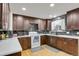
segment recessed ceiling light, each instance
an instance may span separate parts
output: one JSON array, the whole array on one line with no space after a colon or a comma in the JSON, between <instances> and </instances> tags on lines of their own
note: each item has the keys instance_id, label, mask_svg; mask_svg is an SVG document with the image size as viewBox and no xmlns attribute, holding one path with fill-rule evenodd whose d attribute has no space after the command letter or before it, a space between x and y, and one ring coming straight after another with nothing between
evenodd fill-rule
<instances>
[{"instance_id":1,"label":"recessed ceiling light","mask_svg":"<svg viewBox=\"0 0 79 59\"><path fill-rule=\"evenodd\" d=\"M51 3L53 4L50 4L50 7L52 7L56 4Z\"/></svg>"},{"instance_id":2,"label":"recessed ceiling light","mask_svg":"<svg viewBox=\"0 0 79 59\"><path fill-rule=\"evenodd\" d=\"M23 7L22 10L25 11L27 9Z\"/></svg>"}]
</instances>

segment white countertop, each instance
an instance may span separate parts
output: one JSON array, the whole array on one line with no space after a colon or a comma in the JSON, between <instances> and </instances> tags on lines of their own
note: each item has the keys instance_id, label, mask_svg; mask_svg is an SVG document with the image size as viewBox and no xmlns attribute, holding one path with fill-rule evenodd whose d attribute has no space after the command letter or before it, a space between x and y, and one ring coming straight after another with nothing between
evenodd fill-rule
<instances>
[{"instance_id":1,"label":"white countertop","mask_svg":"<svg viewBox=\"0 0 79 59\"><path fill-rule=\"evenodd\" d=\"M32 37L29 35L25 35L21 36L17 36L17 38L26 37Z\"/></svg>"},{"instance_id":2,"label":"white countertop","mask_svg":"<svg viewBox=\"0 0 79 59\"><path fill-rule=\"evenodd\" d=\"M40 34L40 36L45 35L52 36L61 37L68 38L79 39L79 36L75 36L69 35L60 35L48 34Z\"/></svg>"},{"instance_id":3,"label":"white countertop","mask_svg":"<svg viewBox=\"0 0 79 59\"><path fill-rule=\"evenodd\" d=\"M0 57L2 55L6 55L11 54L22 51L22 49L19 42L17 38L7 38L9 39L1 40L0 41Z\"/></svg>"},{"instance_id":4,"label":"white countertop","mask_svg":"<svg viewBox=\"0 0 79 59\"><path fill-rule=\"evenodd\" d=\"M70 35L61 35L49 34L39 34L40 36L45 35L52 36L61 37L68 38L79 39L79 36L75 36L74 34L74 36ZM26 35L22 36L17 36L17 38L26 37L32 37L29 35Z\"/></svg>"}]
</instances>

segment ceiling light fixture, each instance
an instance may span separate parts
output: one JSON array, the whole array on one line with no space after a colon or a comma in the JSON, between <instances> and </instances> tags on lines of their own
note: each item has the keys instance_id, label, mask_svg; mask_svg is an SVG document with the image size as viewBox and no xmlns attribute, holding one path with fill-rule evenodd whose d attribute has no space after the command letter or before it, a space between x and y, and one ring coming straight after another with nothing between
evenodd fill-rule
<instances>
[{"instance_id":1,"label":"ceiling light fixture","mask_svg":"<svg viewBox=\"0 0 79 59\"><path fill-rule=\"evenodd\" d=\"M56 4L51 3L53 4L50 4L50 7L52 7Z\"/></svg>"},{"instance_id":2,"label":"ceiling light fixture","mask_svg":"<svg viewBox=\"0 0 79 59\"><path fill-rule=\"evenodd\" d=\"M27 10L25 9L27 8L22 8L23 11Z\"/></svg>"}]
</instances>

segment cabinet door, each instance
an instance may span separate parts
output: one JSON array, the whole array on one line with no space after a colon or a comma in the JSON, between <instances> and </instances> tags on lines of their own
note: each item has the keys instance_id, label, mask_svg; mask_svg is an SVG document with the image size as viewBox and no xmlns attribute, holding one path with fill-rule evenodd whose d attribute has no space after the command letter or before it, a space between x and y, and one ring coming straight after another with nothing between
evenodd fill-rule
<instances>
[{"instance_id":1,"label":"cabinet door","mask_svg":"<svg viewBox=\"0 0 79 59\"><path fill-rule=\"evenodd\" d=\"M52 45L52 36L49 36L49 40L48 38L49 42L48 40L49 43L48 43L51 47Z\"/></svg>"},{"instance_id":2,"label":"cabinet door","mask_svg":"<svg viewBox=\"0 0 79 59\"><path fill-rule=\"evenodd\" d=\"M75 29L74 27L74 30L79 30L79 9L75 11L74 12L73 19Z\"/></svg>"},{"instance_id":3,"label":"cabinet door","mask_svg":"<svg viewBox=\"0 0 79 59\"><path fill-rule=\"evenodd\" d=\"M41 45L42 45L46 44L46 40L47 40L46 36L41 36Z\"/></svg>"},{"instance_id":4,"label":"cabinet door","mask_svg":"<svg viewBox=\"0 0 79 59\"><path fill-rule=\"evenodd\" d=\"M51 44L51 36L47 36L47 39L46 44L50 46Z\"/></svg>"},{"instance_id":5,"label":"cabinet door","mask_svg":"<svg viewBox=\"0 0 79 59\"><path fill-rule=\"evenodd\" d=\"M57 38L53 36L52 39L51 43L53 47L56 47L57 43Z\"/></svg>"},{"instance_id":6,"label":"cabinet door","mask_svg":"<svg viewBox=\"0 0 79 59\"><path fill-rule=\"evenodd\" d=\"M17 16L17 30L24 30L24 26L22 25L24 25L23 18L22 16Z\"/></svg>"},{"instance_id":7,"label":"cabinet door","mask_svg":"<svg viewBox=\"0 0 79 59\"><path fill-rule=\"evenodd\" d=\"M24 38L19 38L19 41L21 45L22 49L22 50L26 50L28 46L27 45L27 40Z\"/></svg>"},{"instance_id":8,"label":"cabinet door","mask_svg":"<svg viewBox=\"0 0 79 59\"><path fill-rule=\"evenodd\" d=\"M26 37L27 41L27 45L28 47L26 48L30 49L31 47L31 37Z\"/></svg>"},{"instance_id":9,"label":"cabinet door","mask_svg":"<svg viewBox=\"0 0 79 59\"><path fill-rule=\"evenodd\" d=\"M15 16L13 16L13 30L17 30L17 17Z\"/></svg>"},{"instance_id":10,"label":"cabinet door","mask_svg":"<svg viewBox=\"0 0 79 59\"><path fill-rule=\"evenodd\" d=\"M75 39L66 39L65 42L66 40L66 44L64 46L64 50L69 53L73 55L78 55L78 41Z\"/></svg>"},{"instance_id":11,"label":"cabinet door","mask_svg":"<svg viewBox=\"0 0 79 59\"><path fill-rule=\"evenodd\" d=\"M76 9L75 9L71 11L70 10L67 14L67 29L70 30L79 30L79 8L78 8Z\"/></svg>"},{"instance_id":12,"label":"cabinet door","mask_svg":"<svg viewBox=\"0 0 79 59\"><path fill-rule=\"evenodd\" d=\"M72 30L73 24L72 13L70 12L71 13L67 13L67 28L68 30Z\"/></svg>"},{"instance_id":13,"label":"cabinet door","mask_svg":"<svg viewBox=\"0 0 79 59\"><path fill-rule=\"evenodd\" d=\"M23 50L25 50L31 48L31 38L29 37L21 37L23 38L19 38L19 41Z\"/></svg>"},{"instance_id":14,"label":"cabinet door","mask_svg":"<svg viewBox=\"0 0 79 59\"><path fill-rule=\"evenodd\" d=\"M47 23L48 21L47 26L47 30L51 30L51 20L48 19Z\"/></svg>"},{"instance_id":15,"label":"cabinet door","mask_svg":"<svg viewBox=\"0 0 79 59\"><path fill-rule=\"evenodd\" d=\"M27 29L29 31L30 26L29 21L28 19L24 18L24 28L25 32Z\"/></svg>"},{"instance_id":16,"label":"cabinet door","mask_svg":"<svg viewBox=\"0 0 79 59\"><path fill-rule=\"evenodd\" d=\"M64 39L62 38L58 38L57 36L57 48L62 49L63 49Z\"/></svg>"}]
</instances>

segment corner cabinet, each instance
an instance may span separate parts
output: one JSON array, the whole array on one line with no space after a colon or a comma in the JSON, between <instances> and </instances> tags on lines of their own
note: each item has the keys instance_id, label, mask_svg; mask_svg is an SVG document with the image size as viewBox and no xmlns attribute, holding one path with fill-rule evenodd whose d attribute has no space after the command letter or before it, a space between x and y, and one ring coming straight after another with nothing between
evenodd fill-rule
<instances>
[{"instance_id":1,"label":"corner cabinet","mask_svg":"<svg viewBox=\"0 0 79 59\"><path fill-rule=\"evenodd\" d=\"M67 13L67 30L79 30L79 8L72 10L68 12Z\"/></svg>"}]
</instances>

